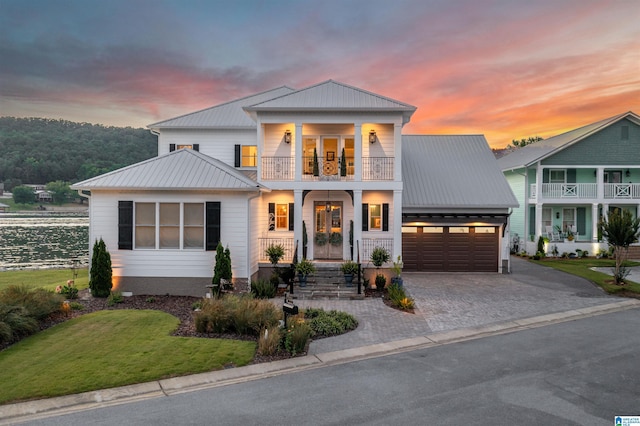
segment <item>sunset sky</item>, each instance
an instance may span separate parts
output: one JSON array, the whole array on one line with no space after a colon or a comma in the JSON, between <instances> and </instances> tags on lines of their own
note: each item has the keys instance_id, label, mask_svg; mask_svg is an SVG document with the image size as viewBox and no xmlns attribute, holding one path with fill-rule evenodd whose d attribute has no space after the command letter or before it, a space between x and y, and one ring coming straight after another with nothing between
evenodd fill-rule
<instances>
[{"instance_id":1,"label":"sunset sky","mask_svg":"<svg viewBox=\"0 0 640 426\"><path fill-rule=\"evenodd\" d=\"M492 147L503 147L513 140L536 135L547 137L630 110L640 114L640 0L589 1L585 0L224 0L0 0L0 116L61 118L74 121L138 127L283 85L298 89L330 78L419 107L404 134L484 134Z\"/></svg>"}]
</instances>

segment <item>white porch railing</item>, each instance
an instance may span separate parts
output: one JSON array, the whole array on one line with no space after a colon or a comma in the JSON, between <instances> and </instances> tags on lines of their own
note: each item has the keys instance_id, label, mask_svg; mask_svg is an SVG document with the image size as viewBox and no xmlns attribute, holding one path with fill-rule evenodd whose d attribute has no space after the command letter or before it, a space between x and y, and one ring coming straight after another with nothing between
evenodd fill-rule
<instances>
[{"instance_id":1,"label":"white porch railing","mask_svg":"<svg viewBox=\"0 0 640 426\"><path fill-rule=\"evenodd\" d=\"M294 157L262 157L262 180L274 180L289 181L294 179L295 165Z\"/></svg>"},{"instance_id":2,"label":"white porch railing","mask_svg":"<svg viewBox=\"0 0 640 426\"><path fill-rule=\"evenodd\" d=\"M394 157L364 157L363 161L362 180L370 181L375 180L394 180Z\"/></svg>"},{"instance_id":3,"label":"white porch railing","mask_svg":"<svg viewBox=\"0 0 640 426\"><path fill-rule=\"evenodd\" d=\"M259 246L259 250L258 257L260 262L269 262L269 259L265 252L268 247L272 245L282 245L286 254L281 261L282 264L291 263L293 259L294 247L294 238L259 238L258 241Z\"/></svg>"},{"instance_id":4,"label":"white porch railing","mask_svg":"<svg viewBox=\"0 0 640 426\"><path fill-rule=\"evenodd\" d=\"M341 157L335 157L331 159L324 157L318 157L316 162L313 157L303 157L300 165L302 169L302 181L349 181L354 180L354 158L350 157L345 158L344 166ZM261 161L262 170L261 175L262 180L291 181L295 179L296 162L294 157L263 157ZM388 181L394 179L394 157L364 157L362 161L362 181Z\"/></svg>"},{"instance_id":5,"label":"white porch railing","mask_svg":"<svg viewBox=\"0 0 640 426\"><path fill-rule=\"evenodd\" d=\"M542 183L542 197L548 199L592 199L597 198L597 183ZM531 184L530 187L529 199L535 200L537 197L537 184Z\"/></svg>"},{"instance_id":6,"label":"white porch railing","mask_svg":"<svg viewBox=\"0 0 640 426\"><path fill-rule=\"evenodd\" d=\"M377 247L382 247L388 250L390 254L390 259L393 253L393 238L378 238L374 239L370 238L364 238L362 241L362 250L361 254L360 261L364 266L370 261L370 257L373 250Z\"/></svg>"},{"instance_id":7,"label":"white porch railing","mask_svg":"<svg viewBox=\"0 0 640 426\"><path fill-rule=\"evenodd\" d=\"M604 186L604 199L640 199L640 184L624 183L605 183Z\"/></svg>"}]
</instances>

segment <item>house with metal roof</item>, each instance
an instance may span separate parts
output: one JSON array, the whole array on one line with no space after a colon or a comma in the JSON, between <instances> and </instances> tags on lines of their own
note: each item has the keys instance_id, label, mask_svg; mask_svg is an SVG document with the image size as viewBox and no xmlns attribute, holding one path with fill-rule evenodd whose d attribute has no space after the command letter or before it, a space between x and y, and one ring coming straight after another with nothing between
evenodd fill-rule
<instances>
[{"instance_id":1,"label":"house with metal roof","mask_svg":"<svg viewBox=\"0 0 640 426\"><path fill-rule=\"evenodd\" d=\"M629 111L520 148L499 159L498 163L518 200L520 207L515 209L511 217L512 235L518 234L518 245L530 253L535 253L537 240L541 236L549 240L546 250L571 253L579 249L594 255L607 247L599 231L598 224L608 213L616 209L630 210L635 217L640 213L640 118L636 113Z\"/></svg>"},{"instance_id":2,"label":"house with metal roof","mask_svg":"<svg viewBox=\"0 0 640 426\"><path fill-rule=\"evenodd\" d=\"M210 284L218 240L231 251L234 281L250 281L271 266L264 250L277 243L285 248L283 263L290 263L295 256L338 267L345 259L354 259L367 268L370 254L375 247L387 248L392 259L403 258L405 270L426 271L508 271L509 211L518 205L483 136L402 136L402 129L417 109L412 105L331 80L299 90L282 87L150 125L150 130L158 136L158 157L72 185L77 190L90 193L90 242L103 238L111 254L114 276L120 289L142 294L182 294L203 295L205 284Z\"/></svg>"}]
</instances>

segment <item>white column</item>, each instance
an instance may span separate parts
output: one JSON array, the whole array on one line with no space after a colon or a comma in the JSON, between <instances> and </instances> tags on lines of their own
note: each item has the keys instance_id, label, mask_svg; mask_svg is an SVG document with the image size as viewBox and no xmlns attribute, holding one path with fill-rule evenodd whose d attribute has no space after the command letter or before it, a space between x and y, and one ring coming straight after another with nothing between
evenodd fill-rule
<instances>
[{"instance_id":1,"label":"white column","mask_svg":"<svg viewBox=\"0 0 640 426\"><path fill-rule=\"evenodd\" d=\"M597 170L596 176L597 190L596 197L601 200L604 199L604 169L600 166Z\"/></svg>"},{"instance_id":2,"label":"white column","mask_svg":"<svg viewBox=\"0 0 640 426\"><path fill-rule=\"evenodd\" d=\"M294 158L295 170L295 181L300 182L302 179L303 160L302 156L303 154L302 139L302 123L295 123L295 154Z\"/></svg>"},{"instance_id":3,"label":"white column","mask_svg":"<svg viewBox=\"0 0 640 426\"><path fill-rule=\"evenodd\" d=\"M393 195L393 239L394 237L393 245L393 249L392 260L395 261L398 257L402 255L402 234L401 230L402 226L402 190L394 190Z\"/></svg>"},{"instance_id":4,"label":"white column","mask_svg":"<svg viewBox=\"0 0 640 426\"><path fill-rule=\"evenodd\" d=\"M394 129L394 166L394 181L398 182L402 181L402 155L401 157L402 149L402 124L395 124Z\"/></svg>"},{"instance_id":5,"label":"white column","mask_svg":"<svg viewBox=\"0 0 640 426\"><path fill-rule=\"evenodd\" d=\"M297 241L298 245L298 260L301 260L303 252L302 249L302 225L303 217L302 213L303 208L302 203L302 195L303 191L300 189L295 189L294 192L294 206L295 204L294 213L294 248Z\"/></svg>"},{"instance_id":6,"label":"white column","mask_svg":"<svg viewBox=\"0 0 640 426\"><path fill-rule=\"evenodd\" d=\"M264 149L263 144L264 126L261 122L257 122L257 138L256 142L257 148L257 165L256 163L257 181L262 183L262 157Z\"/></svg>"},{"instance_id":7,"label":"white column","mask_svg":"<svg viewBox=\"0 0 640 426\"><path fill-rule=\"evenodd\" d=\"M599 220L598 213L598 203L593 203L592 206L592 240L593 242L597 242L598 236L598 224Z\"/></svg>"},{"instance_id":8,"label":"white column","mask_svg":"<svg viewBox=\"0 0 640 426\"><path fill-rule=\"evenodd\" d=\"M537 242L538 237L542 235L542 219L541 221L542 213L542 207L543 207L542 203L536 203L535 212L535 237L534 242Z\"/></svg>"},{"instance_id":9,"label":"white column","mask_svg":"<svg viewBox=\"0 0 640 426\"><path fill-rule=\"evenodd\" d=\"M354 250L354 260L357 261L357 255L358 243L360 248L360 252L362 253L362 190L354 190L353 192L354 196L353 200L354 216L354 230L353 234Z\"/></svg>"},{"instance_id":10,"label":"white column","mask_svg":"<svg viewBox=\"0 0 640 426\"><path fill-rule=\"evenodd\" d=\"M542 233L542 209L543 203L542 196L543 174L543 168L540 162L537 163L536 178L536 195L535 218L535 229L529 232L533 231L535 236L535 241Z\"/></svg>"},{"instance_id":11,"label":"white column","mask_svg":"<svg viewBox=\"0 0 640 426\"><path fill-rule=\"evenodd\" d=\"M605 203L603 203L602 206L602 212L603 220L608 220L609 204Z\"/></svg>"},{"instance_id":12,"label":"white column","mask_svg":"<svg viewBox=\"0 0 640 426\"><path fill-rule=\"evenodd\" d=\"M362 154L363 150L362 141L362 127L361 123L354 123L354 181L362 181Z\"/></svg>"}]
</instances>

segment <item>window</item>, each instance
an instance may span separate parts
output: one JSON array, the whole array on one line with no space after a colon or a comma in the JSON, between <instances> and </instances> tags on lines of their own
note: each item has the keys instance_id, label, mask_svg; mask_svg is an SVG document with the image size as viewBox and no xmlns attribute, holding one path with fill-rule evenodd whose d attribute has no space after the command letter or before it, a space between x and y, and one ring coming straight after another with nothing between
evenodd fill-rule
<instances>
[{"instance_id":1,"label":"window","mask_svg":"<svg viewBox=\"0 0 640 426\"><path fill-rule=\"evenodd\" d=\"M622 171L618 171L606 170L604 172L604 183L621 183L622 181Z\"/></svg>"},{"instance_id":2,"label":"window","mask_svg":"<svg viewBox=\"0 0 640 426\"><path fill-rule=\"evenodd\" d=\"M563 208L563 217L562 228L564 232L571 231L575 232L574 228L576 224L576 208Z\"/></svg>"},{"instance_id":3,"label":"window","mask_svg":"<svg viewBox=\"0 0 640 426\"><path fill-rule=\"evenodd\" d=\"M204 203L135 203L135 249L204 249L205 226ZM158 241L156 245L156 235Z\"/></svg>"},{"instance_id":4,"label":"window","mask_svg":"<svg viewBox=\"0 0 640 426\"><path fill-rule=\"evenodd\" d=\"M487 233L491 233L491 234L495 233L496 229L495 227L477 227L475 228L475 232L476 234Z\"/></svg>"},{"instance_id":5,"label":"window","mask_svg":"<svg viewBox=\"0 0 640 426\"><path fill-rule=\"evenodd\" d=\"M548 207L544 207L542 210L542 227L543 231L552 226L552 209Z\"/></svg>"},{"instance_id":6,"label":"window","mask_svg":"<svg viewBox=\"0 0 640 426\"><path fill-rule=\"evenodd\" d=\"M369 230L382 230L382 222L381 205L377 204L369 204Z\"/></svg>"},{"instance_id":7,"label":"window","mask_svg":"<svg viewBox=\"0 0 640 426\"><path fill-rule=\"evenodd\" d=\"M177 145L177 148L178 150L183 149L192 149L192 145Z\"/></svg>"},{"instance_id":8,"label":"window","mask_svg":"<svg viewBox=\"0 0 640 426\"><path fill-rule=\"evenodd\" d=\"M289 215L288 214L288 204L276 204L276 230L282 230L284 231L289 230L288 219Z\"/></svg>"},{"instance_id":9,"label":"window","mask_svg":"<svg viewBox=\"0 0 640 426\"><path fill-rule=\"evenodd\" d=\"M561 169L553 169L549 170L549 183L565 183L566 181L566 177L565 170Z\"/></svg>"},{"instance_id":10,"label":"window","mask_svg":"<svg viewBox=\"0 0 640 426\"><path fill-rule=\"evenodd\" d=\"M241 167L257 167L257 146L253 145L245 145L247 146L242 146L241 151L242 152L241 157Z\"/></svg>"},{"instance_id":11,"label":"window","mask_svg":"<svg viewBox=\"0 0 640 426\"><path fill-rule=\"evenodd\" d=\"M449 227L449 234L455 234L462 233L466 234L469 233L469 227L455 227L451 226L453 227Z\"/></svg>"}]
</instances>

